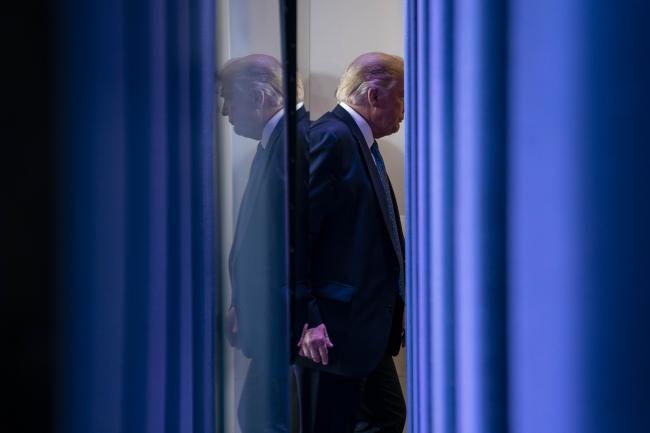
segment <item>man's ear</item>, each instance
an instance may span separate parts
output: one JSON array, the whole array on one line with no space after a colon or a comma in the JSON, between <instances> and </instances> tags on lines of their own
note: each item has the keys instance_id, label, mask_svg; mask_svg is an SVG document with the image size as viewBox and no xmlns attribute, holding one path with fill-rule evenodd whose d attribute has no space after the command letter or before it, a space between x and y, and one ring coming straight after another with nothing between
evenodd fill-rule
<instances>
[{"instance_id":1,"label":"man's ear","mask_svg":"<svg viewBox=\"0 0 650 433\"><path fill-rule=\"evenodd\" d=\"M368 105L371 107L378 105L379 92L377 88L370 87L367 94L368 101Z\"/></svg>"},{"instance_id":2,"label":"man's ear","mask_svg":"<svg viewBox=\"0 0 650 433\"><path fill-rule=\"evenodd\" d=\"M264 92L260 90L255 90L257 91L253 91L252 95L254 106L258 109L260 109L264 107L265 100L265 96Z\"/></svg>"}]
</instances>

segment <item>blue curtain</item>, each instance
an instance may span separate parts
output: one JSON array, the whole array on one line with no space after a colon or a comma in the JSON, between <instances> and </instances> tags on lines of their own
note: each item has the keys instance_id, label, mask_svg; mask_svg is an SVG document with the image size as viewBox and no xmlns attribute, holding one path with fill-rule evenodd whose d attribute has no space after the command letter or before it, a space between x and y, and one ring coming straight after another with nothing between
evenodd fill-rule
<instances>
[{"instance_id":1,"label":"blue curtain","mask_svg":"<svg viewBox=\"0 0 650 433\"><path fill-rule=\"evenodd\" d=\"M55 104L58 113L57 134L60 144L58 163L61 180L59 250L61 293L56 309L60 327L57 426L63 433L144 432L214 432L215 426L215 269L216 265L213 160L214 3L208 0L159 0L97 1L64 0L53 12L57 74Z\"/></svg>"},{"instance_id":2,"label":"blue curtain","mask_svg":"<svg viewBox=\"0 0 650 433\"><path fill-rule=\"evenodd\" d=\"M650 264L650 122L650 57L646 51L650 33L650 3L644 2L489 0L408 0L406 6L407 185L408 341L409 428L411 432L523 432L650 432L650 346L644 337L650 327L650 285L646 274Z\"/></svg>"}]
</instances>

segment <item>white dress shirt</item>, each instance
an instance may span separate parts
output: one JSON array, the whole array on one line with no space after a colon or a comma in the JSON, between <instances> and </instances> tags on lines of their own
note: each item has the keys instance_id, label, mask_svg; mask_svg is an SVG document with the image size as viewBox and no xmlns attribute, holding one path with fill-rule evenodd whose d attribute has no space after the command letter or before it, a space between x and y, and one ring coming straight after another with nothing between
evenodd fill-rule
<instances>
[{"instance_id":1,"label":"white dress shirt","mask_svg":"<svg viewBox=\"0 0 650 433\"><path fill-rule=\"evenodd\" d=\"M365 119L357 112L354 109L344 102L340 102L339 105L343 108L350 114L362 133L368 147L369 148L371 147L374 141L374 137L371 129L369 125Z\"/></svg>"},{"instance_id":2,"label":"white dress shirt","mask_svg":"<svg viewBox=\"0 0 650 433\"><path fill-rule=\"evenodd\" d=\"M374 141L375 141L372 132L371 128L363 116L362 116L351 107L343 101L338 104L350 114L362 133L368 147L370 149ZM371 154L376 165L375 156Z\"/></svg>"},{"instance_id":3,"label":"white dress shirt","mask_svg":"<svg viewBox=\"0 0 650 433\"><path fill-rule=\"evenodd\" d=\"M282 117L284 113L284 109L281 109L273 115L267 122L264 127L262 132L261 143L262 148L266 150L270 138L274 130ZM301 108L304 104L303 102L299 102L296 107L297 110Z\"/></svg>"}]
</instances>

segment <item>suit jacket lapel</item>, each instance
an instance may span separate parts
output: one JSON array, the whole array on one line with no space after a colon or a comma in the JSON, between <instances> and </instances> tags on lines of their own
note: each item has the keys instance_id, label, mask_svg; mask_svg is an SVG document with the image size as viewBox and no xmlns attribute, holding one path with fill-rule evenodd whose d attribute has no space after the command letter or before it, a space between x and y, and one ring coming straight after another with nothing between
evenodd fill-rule
<instances>
[{"instance_id":1,"label":"suit jacket lapel","mask_svg":"<svg viewBox=\"0 0 650 433\"><path fill-rule=\"evenodd\" d=\"M296 116L297 122L298 123L303 120L303 119L308 113L304 107L305 106L301 106L296 112Z\"/></svg>"},{"instance_id":2,"label":"suit jacket lapel","mask_svg":"<svg viewBox=\"0 0 650 433\"><path fill-rule=\"evenodd\" d=\"M272 160L276 157L275 153L281 150L282 146L277 144L284 128L282 119L278 124L269 138L268 147L265 151L264 159L261 163L257 172L250 171L249 178L247 187L240 206L240 214L238 217L230 260L231 264L236 260L237 256L241 249L241 244L243 235L248 229L260 191L266 180Z\"/></svg>"},{"instance_id":3,"label":"suit jacket lapel","mask_svg":"<svg viewBox=\"0 0 650 433\"><path fill-rule=\"evenodd\" d=\"M354 120L346 110L337 104L332 113L347 124L355 137L360 147L362 156L370 177L376 197L379 203L385 226L391 240L393 239L392 231L387 206L389 205L386 201L386 196L373 157L362 133ZM403 259L403 246L394 244L396 242L391 242L400 261ZM400 220L397 214L397 207L392 203L394 210L397 225L398 237L401 232ZM391 184L391 196L394 201L394 196ZM402 241L397 239L398 243Z\"/></svg>"},{"instance_id":4,"label":"suit jacket lapel","mask_svg":"<svg viewBox=\"0 0 650 433\"><path fill-rule=\"evenodd\" d=\"M286 159L286 155L276 155L277 152L282 152L285 148L283 140L285 125L284 126L285 119L283 116L280 120L269 138L268 147L266 150L265 160L261 165L261 169L259 173L250 173L247 187L240 206L240 214L237 220L234 238L229 258L229 265L231 269L239 251L240 251L243 234L248 228L261 189L267 179L270 165L275 158L282 157ZM300 121L309 114L303 106L297 110L297 121Z\"/></svg>"}]
</instances>

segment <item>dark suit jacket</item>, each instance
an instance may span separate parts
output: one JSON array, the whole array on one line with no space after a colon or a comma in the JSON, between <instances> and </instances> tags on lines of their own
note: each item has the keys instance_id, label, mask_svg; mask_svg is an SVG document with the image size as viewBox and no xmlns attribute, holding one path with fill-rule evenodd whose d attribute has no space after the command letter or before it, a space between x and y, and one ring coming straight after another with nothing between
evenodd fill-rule
<instances>
[{"instance_id":1,"label":"dark suit jacket","mask_svg":"<svg viewBox=\"0 0 650 433\"><path fill-rule=\"evenodd\" d=\"M286 366L289 358L289 316L287 258L287 155L284 119L281 119L272 134L262 160L252 168L241 204L229 260L229 266L232 290L232 305L236 308L239 327L238 343L243 353L250 358L274 360ZM297 112L299 138L306 136L309 120L305 108L300 108ZM307 185L306 162L298 167L305 172L297 176L306 178L301 184ZM306 147L304 138L297 145Z\"/></svg>"},{"instance_id":2,"label":"dark suit jacket","mask_svg":"<svg viewBox=\"0 0 650 433\"><path fill-rule=\"evenodd\" d=\"M404 260L404 242L395 199L391 186L392 204L395 208L399 235L399 250L391 242L386 199L374 161L361 132L351 116L339 105L331 112L327 113L312 125L310 131L310 186L309 197L310 283L299 292L299 320L307 320L311 326L324 322L334 346L330 351L330 364L326 367L314 364L302 357L298 358L301 365L348 376L365 376L373 370L387 351L394 355L399 352L403 304L399 292L399 263Z\"/></svg>"}]
</instances>

